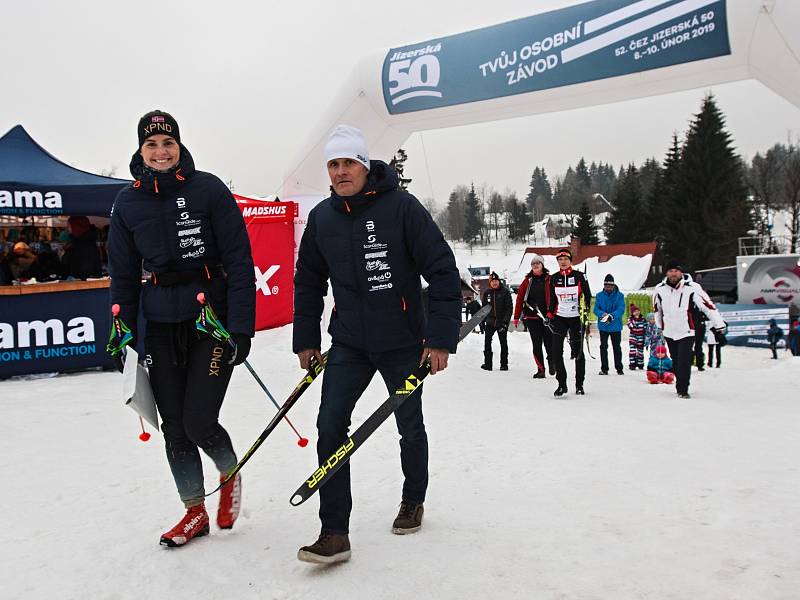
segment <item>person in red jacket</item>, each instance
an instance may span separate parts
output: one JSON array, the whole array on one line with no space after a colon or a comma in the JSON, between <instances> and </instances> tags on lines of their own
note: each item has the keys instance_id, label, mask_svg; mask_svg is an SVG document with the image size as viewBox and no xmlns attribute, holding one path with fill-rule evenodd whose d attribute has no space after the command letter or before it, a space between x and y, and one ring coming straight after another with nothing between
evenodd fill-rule
<instances>
[{"instance_id":1,"label":"person in red jacket","mask_svg":"<svg viewBox=\"0 0 800 600\"><path fill-rule=\"evenodd\" d=\"M516 328L521 317L531 338L534 360L537 370L533 378L545 378L543 344L547 357L547 364L550 375L555 375L555 366L550 356L552 338L550 329L544 325L543 317L547 311L550 297L550 277L549 272L544 266L543 258L539 254L534 254L531 260L531 270L520 283L517 293L513 318Z\"/></svg>"}]
</instances>

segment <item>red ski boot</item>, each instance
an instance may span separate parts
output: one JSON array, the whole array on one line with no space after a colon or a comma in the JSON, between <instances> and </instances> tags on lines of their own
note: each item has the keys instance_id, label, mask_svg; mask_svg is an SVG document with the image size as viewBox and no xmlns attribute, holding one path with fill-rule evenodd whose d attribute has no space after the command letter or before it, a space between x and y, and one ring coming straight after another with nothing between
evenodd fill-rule
<instances>
[{"instance_id":1,"label":"red ski boot","mask_svg":"<svg viewBox=\"0 0 800 600\"><path fill-rule=\"evenodd\" d=\"M177 547L185 544L195 537L201 537L209 534L209 518L203 503L201 504L189 507L186 514L180 522L169 531L163 534L160 540L160 544L170 547Z\"/></svg>"},{"instance_id":2,"label":"red ski boot","mask_svg":"<svg viewBox=\"0 0 800 600\"><path fill-rule=\"evenodd\" d=\"M217 523L220 529L231 529L239 515L241 502L241 476L237 473L234 478L224 485L220 491L220 496L217 517ZM220 481L224 480L226 476L221 474Z\"/></svg>"}]
</instances>

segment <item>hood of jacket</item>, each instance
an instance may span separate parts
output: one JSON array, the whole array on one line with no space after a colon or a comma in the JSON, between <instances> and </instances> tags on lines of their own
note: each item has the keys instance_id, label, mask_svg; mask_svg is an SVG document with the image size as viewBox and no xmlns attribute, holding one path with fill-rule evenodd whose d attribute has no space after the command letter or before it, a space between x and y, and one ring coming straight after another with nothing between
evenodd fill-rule
<instances>
[{"instance_id":1,"label":"hood of jacket","mask_svg":"<svg viewBox=\"0 0 800 600\"><path fill-rule=\"evenodd\" d=\"M158 172L148 168L145 164L139 150L134 153L129 166L131 174L135 180L133 184L134 189L156 195L166 194L180 186L183 182L195 172L195 167L192 155L184 145L180 143L180 158L176 167L165 172Z\"/></svg>"},{"instance_id":2,"label":"hood of jacket","mask_svg":"<svg viewBox=\"0 0 800 600\"><path fill-rule=\"evenodd\" d=\"M360 192L351 196L340 196L331 188L331 205L337 211L348 214L358 214L376 200L381 193L396 190L399 184L399 179L395 170L383 161L377 160L371 160L366 184Z\"/></svg>"}]
</instances>

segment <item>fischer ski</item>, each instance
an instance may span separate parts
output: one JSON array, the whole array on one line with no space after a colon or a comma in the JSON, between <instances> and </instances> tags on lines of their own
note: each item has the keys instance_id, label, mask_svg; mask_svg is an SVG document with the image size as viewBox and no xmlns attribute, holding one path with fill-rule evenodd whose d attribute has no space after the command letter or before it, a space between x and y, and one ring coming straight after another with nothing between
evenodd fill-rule
<instances>
[{"instance_id":1,"label":"fischer ski","mask_svg":"<svg viewBox=\"0 0 800 600\"><path fill-rule=\"evenodd\" d=\"M290 500L291 505L298 506L308 499L338 471L350 458L377 429L405 400L409 396L417 390L430 372L430 360L414 369L405 379L399 388L385 400L327 460L315 470L293 495ZM485 319L491 310L491 306L487 305L479 310L474 316L461 326L459 333L459 343L478 325Z\"/></svg>"},{"instance_id":2,"label":"fischer ski","mask_svg":"<svg viewBox=\"0 0 800 600\"><path fill-rule=\"evenodd\" d=\"M315 358L311 358L311 363L308 371L301 381L297 385L284 403L266 427L232 470L227 475L225 479L220 482L219 486L209 493L205 495L206 497L212 495L218 491L239 472L257 450L287 414L292 407L313 382L325 367L327 360L328 352L326 351L321 355L322 361L318 362Z\"/></svg>"}]
</instances>

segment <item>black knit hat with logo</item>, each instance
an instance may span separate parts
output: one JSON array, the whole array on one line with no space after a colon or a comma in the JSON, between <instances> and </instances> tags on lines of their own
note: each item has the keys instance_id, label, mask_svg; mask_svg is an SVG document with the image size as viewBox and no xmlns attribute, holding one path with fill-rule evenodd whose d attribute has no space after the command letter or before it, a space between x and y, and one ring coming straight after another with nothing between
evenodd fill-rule
<instances>
[{"instance_id":1,"label":"black knit hat with logo","mask_svg":"<svg viewBox=\"0 0 800 600\"><path fill-rule=\"evenodd\" d=\"M160 110L154 110L146 114L140 118L137 129L139 147L141 148L147 138L160 134L171 136L180 144L180 134L179 127L176 120L170 114Z\"/></svg>"}]
</instances>

